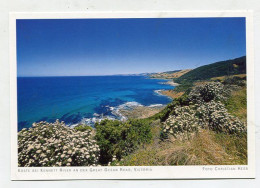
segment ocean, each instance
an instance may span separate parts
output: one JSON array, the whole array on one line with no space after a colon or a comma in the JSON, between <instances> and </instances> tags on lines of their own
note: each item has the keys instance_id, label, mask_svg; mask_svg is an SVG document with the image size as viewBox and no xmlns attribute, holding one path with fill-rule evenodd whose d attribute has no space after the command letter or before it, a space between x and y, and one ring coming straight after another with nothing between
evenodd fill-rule
<instances>
[{"instance_id":1,"label":"ocean","mask_svg":"<svg viewBox=\"0 0 260 188\"><path fill-rule=\"evenodd\" d=\"M116 119L120 119L125 118L117 111L121 108L127 108L131 106L135 106L142 105L146 106L155 105L164 105L170 102L171 99L158 93L157 90L170 89L174 87L164 83L168 80L150 79L144 76L82 76L80 77L17 77L18 113L18 131L22 129L31 127L32 123L42 121L54 122L57 119L64 121L67 125L71 126L84 122L93 125L97 121L103 118Z\"/></svg>"}]
</instances>

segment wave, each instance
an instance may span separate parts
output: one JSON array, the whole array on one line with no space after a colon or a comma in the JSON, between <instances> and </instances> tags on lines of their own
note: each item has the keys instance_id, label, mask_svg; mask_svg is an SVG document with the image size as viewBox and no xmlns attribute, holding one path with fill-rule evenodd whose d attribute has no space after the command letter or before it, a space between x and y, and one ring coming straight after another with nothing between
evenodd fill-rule
<instances>
[{"instance_id":1,"label":"wave","mask_svg":"<svg viewBox=\"0 0 260 188\"><path fill-rule=\"evenodd\" d=\"M114 120L127 121L125 120L129 119L120 112L122 110L132 110L136 107L143 107L145 106L135 101L130 101L132 102L127 102L117 106L112 106L106 105L105 107L109 109L111 113L110 115L106 115L95 113L93 113L92 117L89 118L83 117L79 123L68 125L72 128L73 128L81 124L90 126L93 128L95 128L95 124L98 123L102 122L101 121L106 119L110 120ZM145 107L148 107L152 108L156 107L160 107L165 106L162 104L152 104Z\"/></svg>"},{"instance_id":2,"label":"wave","mask_svg":"<svg viewBox=\"0 0 260 188\"><path fill-rule=\"evenodd\" d=\"M159 96L166 96L161 93L161 92L165 90L160 89L162 90L154 90L155 93Z\"/></svg>"},{"instance_id":3,"label":"wave","mask_svg":"<svg viewBox=\"0 0 260 188\"><path fill-rule=\"evenodd\" d=\"M166 105L160 104L153 104L151 105L147 106L151 108L156 107L162 107Z\"/></svg>"}]
</instances>

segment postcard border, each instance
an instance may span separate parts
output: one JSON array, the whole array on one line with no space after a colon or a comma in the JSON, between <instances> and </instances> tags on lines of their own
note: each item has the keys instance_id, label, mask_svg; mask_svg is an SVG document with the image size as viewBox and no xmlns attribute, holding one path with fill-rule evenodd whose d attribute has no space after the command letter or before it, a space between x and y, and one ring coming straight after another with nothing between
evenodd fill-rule
<instances>
[{"instance_id":1,"label":"postcard border","mask_svg":"<svg viewBox=\"0 0 260 188\"><path fill-rule=\"evenodd\" d=\"M253 11L177 11L171 12L167 11L131 12L116 12L65 12L61 13L53 12L36 13L16 12L10 13L9 18L9 43L10 51L9 55L10 59L10 116L11 138L11 180L39 180L92 179L197 179L220 178L255 178L255 125L254 90L254 59L253 36ZM16 19L60 19L95 18L182 18L195 17L246 17L246 46L247 68L247 112L248 118L247 122L248 130L247 138L248 142L248 165L217 165L195 166L152 166L142 167L138 166L124 167L109 167L110 171L105 171L105 167L18 167L17 136L17 78L16 45ZM131 168L131 172L120 170L126 170ZM91 168L93 171L89 172ZM214 169L212 170L205 170L207 169Z\"/></svg>"}]
</instances>

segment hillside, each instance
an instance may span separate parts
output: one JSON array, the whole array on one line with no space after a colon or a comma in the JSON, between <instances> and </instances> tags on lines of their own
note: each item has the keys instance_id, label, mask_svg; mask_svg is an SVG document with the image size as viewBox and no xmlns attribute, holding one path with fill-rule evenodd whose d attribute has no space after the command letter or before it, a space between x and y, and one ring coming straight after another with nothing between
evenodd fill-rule
<instances>
[{"instance_id":1,"label":"hillside","mask_svg":"<svg viewBox=\"0 0 260 188\"><path fill-rule=\"evenodd\" d=\"M170 71L159 73L151 74L150 77L151 78L165 79L169 79L178 78L183 75L187 73L193 69L183 69L185 70L180 70Z\"/></svg>"},{"instance_id":2,"label":"hillside","mask_svg":"<svg viewBox=\"0 0 260 188\"><path fill-rule=\"evenodd\" d=\"M200 80L207 80L213 77L217 77L229 75L240 74L246 74L246 55L242 57L230 60L217 62L212 64L202 66L192 70L178 78L174 79L174 81L181 84L187 82L192 82Z\"/></svg>"}]
</instances>

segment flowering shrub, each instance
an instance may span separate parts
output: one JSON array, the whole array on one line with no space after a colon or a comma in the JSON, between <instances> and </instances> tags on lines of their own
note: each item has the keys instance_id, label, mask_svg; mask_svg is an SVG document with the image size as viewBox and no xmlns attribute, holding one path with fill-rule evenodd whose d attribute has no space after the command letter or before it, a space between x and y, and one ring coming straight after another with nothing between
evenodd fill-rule
<instances>
[{"instance_id":1,"label":"flowering shrub","mask_svg":"<svg viewBox=\"0 0 260 188\"><path fill-rule=\"evenodd\" d=\"M220 101L216 102L215 101L211 101L211 102L200 105L197 110L198 113L200 118L208 125L210 129L220 132L235 133L243 132L247 129L245 129L245 125L241 122L240 123L239 119L231 115L227 112L227 110L224 105Z\"/></svg>"},{"instance_id":2,"label":"flowering shrub","mask_svg":"<svg viewBox=\"0 0 260 188\"><path fill-rule=\"evenodd\" d=\"M18 163L20 167L37 166L88 166L92 165L94 166L98 164L99 156L99 148L96 142L93 138L93 133L89 128L84 131L78 131L65 125L64 122L59 122L57 119L55 123L50 123L44 122L34 123L32 127L28 129L22 129L18 134Z\"/></svg>"},{"instance_id":3,"label":"flowering shrub","mask_svg":"<svg viewBox=\"0 0 260 188\"><path fill-rule=\"evenodd\" d=\"M168 119L167 119L165 123L164 130L162 131L172 134L177 134L185 132L191 132L197 130L199 121L197 117L195 117L196 110L192 107L194 106L186 106L184 107L178 107L174 109L174 115L170 115Z\"/></svg>"},{"instance_id":4,"label":"flowering shrub","mask_svg":"<svg viewBox=\"0 0 260 188\"><path fill-rule=\"evenodd\" d=\"M188 96L189 105L183 106L179 105L175 105L167 120L164 122L163 129L163 136L168 135L172 135L176 136L183 133L187 133L196 131L201 128L209 128L218 132L235 133L245 132L246 128L244 124L237 118L229 114L225 106L221 101L226 100L230 92L224 85L218 82L213 82L198 86L191 90Z\"/></svg>"},{"instance_id":5,"label":"flowering shrub","mask_svg":"<svg viewBox=\"0 0 260 188\"><path fill-rule=\"evenodd\" d=\"M214 100L218 101L221 100L225 100L229 94L230 92L229 90L225 89L224 90L224 85L219 82L212 82L204 85L200 85L191 90L190 95L189 93L189 98L192 102L196 103L207 102Z\"/></svg>"}]
</instances>

